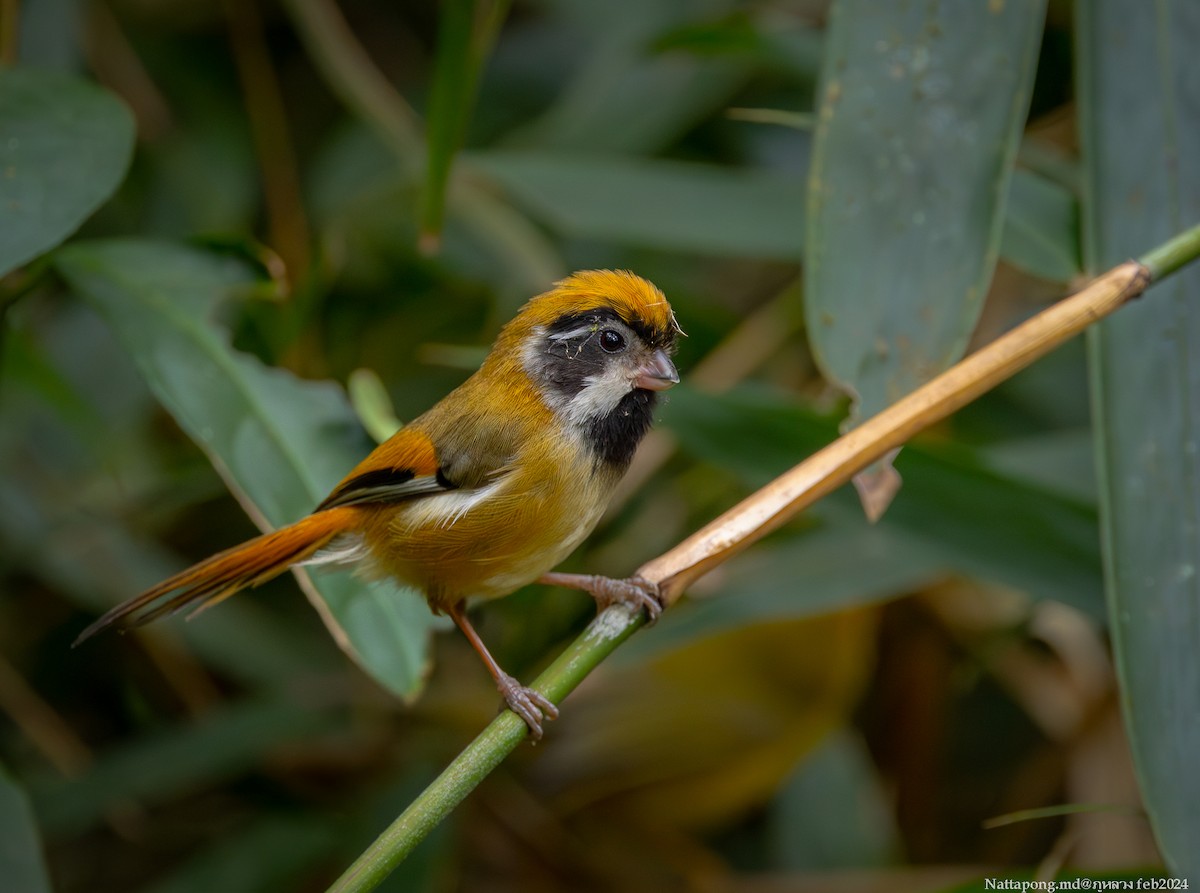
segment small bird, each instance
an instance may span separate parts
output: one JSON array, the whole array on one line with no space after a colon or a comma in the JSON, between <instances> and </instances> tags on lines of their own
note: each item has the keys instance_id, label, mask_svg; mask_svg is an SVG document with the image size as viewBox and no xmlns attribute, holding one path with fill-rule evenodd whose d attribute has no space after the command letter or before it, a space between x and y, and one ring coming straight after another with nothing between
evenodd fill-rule
<instances>
[{"instance_id":1,"label":"small bird","mask_svg":"<svg viewBox=\"0 0 1200 893\"><path fill-rule=\"evenodd\" d=\"M559 715L553 702L501 670L464 613L467 601L500 598L535 580L590 591L601 609L616 601L644 608L653 620L661 610L656 588L646 581L549 572L594 529L653 419L657 394L680 380L670 357L681 330L665 297L653 284L627 271L582 271L529 301L502 330L481 368L437 404L369 453L306 518L203 560L107 612L79 635L75 645L110 626L137 626L190 606L193 614L301 564L351 564L422 591L434 614L449 614L485 662L508 706L526 722L535 739L542 736L542 721Z\"/></svg>"}]
</instances>

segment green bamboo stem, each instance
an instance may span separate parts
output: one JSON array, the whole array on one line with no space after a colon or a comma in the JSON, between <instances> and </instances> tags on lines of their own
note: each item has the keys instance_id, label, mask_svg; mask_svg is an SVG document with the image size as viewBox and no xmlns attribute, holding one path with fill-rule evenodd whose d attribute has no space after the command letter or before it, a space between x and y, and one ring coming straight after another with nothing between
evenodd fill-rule
<instances>
[{"instance_id":1,"label":"green bamboo stem","mask_svg":"<svg viewBox=\"0 0 1200 893\"><path fill-rule=\"evenodd\" d=\"M1085 288L1010 331L793 468L660 557L643 565L638 574L660 585L664 602L671 605L691 582L745 548L851 478L853 474L926 427L936 423L1099 320L1141 295L1151 282L1164 278L1200 256L1200 229L1198 225L1145 254L1138 262L1128 262L1091 281ZM507 710L496 718L335 882L328 893L365 893L375 888L527 735L527 727ZM536 679L532 686L559 704L593 669L644 623L644 616L614 606L601 613L575 642Z\"/></svg>"},{"instance_id":2,"label":"green bamboo stem","mask_svg":"<svg viewBox=\"0 0 1200 893\"><path fill-rule=\"evenodd\" d=\"M1196 225L1144 254L1138 261L1149 270L1153 281L1157 281L1173 273L1200 256L1200 225Z\"/></svg>"},{"instance_id":3,"label":"green bamboo stem","mask_svg":"<svg viewBox=\"0 0 1200 893\"><path fill-rule=\"evenodd\" d=\"M529 732L525 722L506 709L495 718L358 858L329 889L328 893L361 893L375 889L434 828L494 769L518 746ZM557 703L574 690L593 669L644 623L644 615L620 606L613 606L598 615L582 634L533 682L533 687Z\"/></svg>"}]
</instances>

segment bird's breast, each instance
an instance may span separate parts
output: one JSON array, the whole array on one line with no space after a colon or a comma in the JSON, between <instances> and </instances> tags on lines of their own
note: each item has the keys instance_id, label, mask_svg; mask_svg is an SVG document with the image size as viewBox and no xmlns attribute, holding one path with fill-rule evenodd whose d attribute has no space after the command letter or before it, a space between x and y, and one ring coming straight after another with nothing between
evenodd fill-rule
<instances>
[{"instance_id":1,"label":"bird's breast","mask_svg":"<svg viewBox=\"0 0 1200 893\"><path fill-rule=\"evenodd\" d=\"M381 512L365 534L366 545L379 569L423 590L435 610L441 610L463 598L496 598L510 593L559 564L593 530L604 511L615 480L603 467L597 467L588 449L563 437L534 445L493 481L478 488L423 497Z\"/></svg>"}]
</instances>

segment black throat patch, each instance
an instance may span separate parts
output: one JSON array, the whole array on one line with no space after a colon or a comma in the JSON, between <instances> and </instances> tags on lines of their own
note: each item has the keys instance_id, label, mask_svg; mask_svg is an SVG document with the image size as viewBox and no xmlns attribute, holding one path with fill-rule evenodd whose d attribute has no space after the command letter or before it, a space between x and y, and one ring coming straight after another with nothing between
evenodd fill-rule
<instances>
[{"instance_id":1,"label":"black throat patch","mask_svg":"<svg viewBox=\"0 0 1200 893\"><path fill-rule=\"evenodd\" d=\"M652 424L657 395L650 391L635 389L625 396L612 412L592 421L587 432L588 440L598 460L623 472L628 467L641 440Z\"/></svg>"}]
</instances>

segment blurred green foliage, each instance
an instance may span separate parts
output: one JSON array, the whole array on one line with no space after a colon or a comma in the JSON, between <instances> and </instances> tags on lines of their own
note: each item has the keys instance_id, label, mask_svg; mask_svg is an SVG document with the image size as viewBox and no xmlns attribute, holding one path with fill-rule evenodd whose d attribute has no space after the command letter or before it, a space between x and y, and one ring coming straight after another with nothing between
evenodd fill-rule
<instances>
[{"instance_id":1,"label":"blurred green foliage","mask_svg":"<svg viewBox=\"0 0 1200 893\"><path fill-rule=\"evenodd\" d=\"M495 688L459 636L428 636L433 620L413 596L346 576L315 575L306 598L288 577L202 616L68 647L97 612L257 529L302 515L370 445L344 389L350 381L373 432L392 424L371 376L386 384L397 418L410 419L462 380L521 301L573 268L630 267L667 291L688 334L676 360L686 382L672 394L634 486L566 568L623 575L833 437L848 405L821 376L805 331L833 312L855 323L865 363L890 332L869 328L850 287L835 286L807 305L799 285L807 231L849 276L868 272L901 319L950 330L936 363L919 362L919 379L1058 296L1080 271L1081 224L1158 210L1089 206L1074 128L1076 21L1063 3L988 3L1022 20L1029 80L996 116L985 90L956 112L955 131L982 141L925 145L925 162L976 196L965 210L915 176L861 165L889 147L853 145L856 119L832 135L819 103L834 67L868 88L906 75L827 52L829 5L821 0L425 3L0 0L20 27L1 34L0 152L0 763L0 877L30 891L320 891L497 710ZM977 889L981 873L1070 865L1076 873L1162 871L1122 735L1107 634L1084 349L1071 344L906 448L895 462L906 484L881 524L868 526L851 494L840 493L698 585L687 600L588 679L539 747L522 747L385 885L385 890L838 889ZM870 183L902 211L936 213L966 271L949 287L924 276L949 269L942 242L813 228L812 120L838 184ZM478 624L504 666L526 679L588 621L586 597L532 587L480 612ZM967 17L933 38L949 49L937 74L1013 62L971 50L982 33ZM987 817L1068 802L1124 807L983 829ZM1197 733L1152 711L1141 733L1186 755ZM1124 109L1129 95L1089 81L1089 108ZM1155 814L1181 835L1198 829L1194 806ZM929 126L919 115L896 114L911 149ZM840 46L860 21L845 10L907 5L844 3ZM1199 665L1177 656L1185 705ZM1192 183L1171 226L1199 215ZM1164 39L1183 42L1196 23L1177 22ZM1196 631L1184 621L1171 655Z\"/></svg>"}]
</instances>

